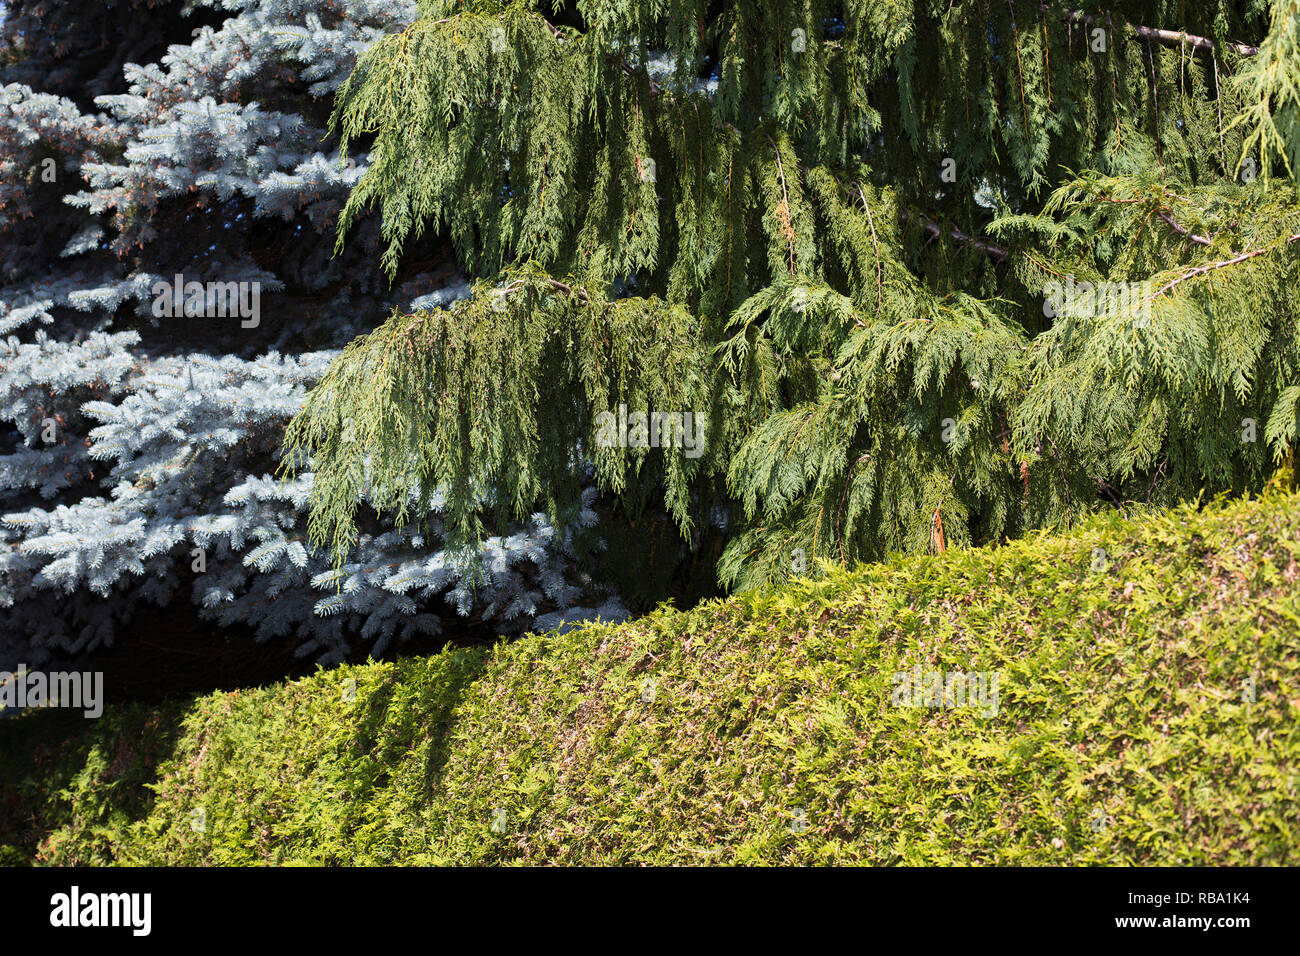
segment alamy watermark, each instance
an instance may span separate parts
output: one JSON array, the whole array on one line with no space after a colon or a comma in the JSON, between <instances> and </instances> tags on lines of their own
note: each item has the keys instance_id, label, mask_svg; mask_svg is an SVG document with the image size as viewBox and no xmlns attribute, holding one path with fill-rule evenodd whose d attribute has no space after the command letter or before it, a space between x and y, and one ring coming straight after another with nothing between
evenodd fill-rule
<instances>
[{"instance_id":1,"label":"alamy watermark","mask_svg":"<svg viewBox=\"0 0 1300 956\"><path fill-rule=\"evenodd\" d=\"M693 459L701 456L704 448L704 419L698 412L627 411L627 404L620 404L618 412L602 411L596 417L597 432L596 443L599 448L656 447L683 449L685 456Z\"/></svg>"},{"instance_id":2,"label":"alamy watermark","mask_svg":"<svg viewBox=\"0 0 1300 956\"><path fill-rule=\"evenodd\" d=\"M999 711L999 672L945 672L937 670L926 671L919 665L908 671L899 671L894 676L894 689L891 696L893 706L945 709L968 707L979 710L982 717L996 716Z\"/></svg>"},{"instance_id":3,"label":"alamy watermark","mask_svg":"<svg viewBox=\"0 0 1300 956\"><path fill-rule=\"evenodd\" d=\"M136 937L150 936L152 896L149 892L114 893L102 892L83 892L74 884L68 892L51 895L50 925L57 928L89 927L93 928L114 927L129 928Z\"/></svg>"},{"instance_id":4,"label":"alamy watermark","mask_svg":"<svg viewBox=\"0 0 1300 956\"><path fill-rule=\"evenodd\" d=\"M155 317L240 317L242 328L256 328L260 322L261 282L213 282L185 281L183 274L176 274L172 282L158 281L150 288L154 297L152 311Z\"/></svg>"},{"instance_id":5,"label":"alamy watermark","mask_svg":"<svg viewBox=\"0 0 1300 956\"><path fill-rule=\"evenodd\" d=\"M30 671L21 663L16 672L0 671L0 710L51 707L83 709L83 716L89 719L101 717L103 710L103 672L54 672Z\"/></svg>"},{"instance_id":6,"label":"alamy watermark","mask_svg":"<svg viewBox=\"0 0 1300 956\"><path fill-rule=\"evenodd\" d=\"M1052 281L1043 286L1044 301L1043 312L1048 317L1063 315L1080 318L1130 317L1136 319L1138 326L1149 326L1151 314L1151 301L1154 297L1154 290L1150 281L1130 282L1076 282L1072 275L1066 277L1066 282Z\"/></svg>"}]
</instances>

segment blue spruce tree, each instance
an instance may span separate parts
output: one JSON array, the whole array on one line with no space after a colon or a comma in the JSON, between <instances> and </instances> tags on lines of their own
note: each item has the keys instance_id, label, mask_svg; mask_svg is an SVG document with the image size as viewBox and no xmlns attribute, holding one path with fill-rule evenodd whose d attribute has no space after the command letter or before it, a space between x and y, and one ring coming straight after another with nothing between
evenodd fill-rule
<instances>
[{"instance_id":1,"label":"blue spruce tree","mask_svg":"<svg viewBox=\"0 0 1300 956\"><path fill-rule=\"evenodd\" d=\"M363 239L336 257L333 230L349 192L369 166L363 154L344 160L326 126L335 91L369 45L415 20L415 3L372 0L208 0L55 5L19 0L6 5L0 61L0 616L0 667L38 666L115 644L147 603L252 633L258 641L291 641L298 655L329 664L352 654L385 654L415 635L452 637L467 619L501 633L561 626L595 615L616 619L627 613L617 596L578 567L575 557L601 547L594 491L584 491L579 515L561 534L543 512L515 524L468 559L444 551L441 501L425 501L418 520L398 530L379 512L341 567L309 544L306 519L314 475L306 459L289 482L279 479L284 428L345 343L383 322L394 309L439 308L471 294L448 251L432 237L412 253L393 284L377 269L378 226L362 223Z\"/></svg>"}]
</instances>

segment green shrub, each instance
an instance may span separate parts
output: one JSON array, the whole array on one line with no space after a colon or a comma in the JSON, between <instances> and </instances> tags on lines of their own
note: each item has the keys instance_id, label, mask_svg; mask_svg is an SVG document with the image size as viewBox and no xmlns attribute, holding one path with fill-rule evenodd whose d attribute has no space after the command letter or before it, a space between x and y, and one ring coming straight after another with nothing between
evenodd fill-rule
<instances>
[{"instance_id":1,"label":"green shrub","mask_svg":"<svg viewBox=\"0 0 1300 956\"><path fill-rule=\"evenodd\" d=\"M36 713L0 725L0 768L44 828L21 836L22 852L49 863L215 864L652 863L1104 864L1295 864L1300 856L1300 659L1300 496L1278 493L1259 500L1188 507L1131 520L1105 514L1070 532L837 572L681 612L665 608L634 622L401 661L342 667L279 686L214 694L151 716L135 709L112 711L76 738L62 714ZM892 706L896 674L916 667L998 674L998 710ZM159 764L118 750L152 735L173 751ZM61 756L30 763L32 751L61 739Z\"/></svg>"}]
</instances>

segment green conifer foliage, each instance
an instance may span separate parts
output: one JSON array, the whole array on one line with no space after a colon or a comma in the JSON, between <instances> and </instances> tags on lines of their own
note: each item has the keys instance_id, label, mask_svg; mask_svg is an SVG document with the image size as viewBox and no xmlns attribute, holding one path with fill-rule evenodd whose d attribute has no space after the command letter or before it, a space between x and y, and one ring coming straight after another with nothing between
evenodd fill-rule
<instances>
[{"instance_id":1,"label":"green conifer foliage","mask_svg":"<svg viewBox=\"0 0 1300 956\"><path fill-rule=\"evenodd\" d=\"M444 311L399 315L349 348L311 394L287 441L317 462L312 534L342 557L353 539L357 496L400 509L412 484L447 492L450 536L467 549L500 522L543 506L558 517L574 512L589 461L601 491L629 509L658 498L690 543L717 504L732 509L718 579L745 588L799 573L819 558L844 563L1002 538L1101 508L1158 505L1209 490L1259 488L1295 443L1300 364L1295 327L1300 208L1293 183L1299 120L1300 4L1286 0L1088 4L906 0L891 3L590 0L562 4L427 1L413 26L372 46L339 93L332 123L345 145L365 145L373 162L342 213L338 244L364 210L380 211L391 275L407 241L430 229L446 233L477 282L475 298ZM601 412L618 407L699 411L707 424L705 453L690 459L678 448L602 448L596 437ZM485 487L498 513L475 509Z\"/></svg>"}]
</instances>

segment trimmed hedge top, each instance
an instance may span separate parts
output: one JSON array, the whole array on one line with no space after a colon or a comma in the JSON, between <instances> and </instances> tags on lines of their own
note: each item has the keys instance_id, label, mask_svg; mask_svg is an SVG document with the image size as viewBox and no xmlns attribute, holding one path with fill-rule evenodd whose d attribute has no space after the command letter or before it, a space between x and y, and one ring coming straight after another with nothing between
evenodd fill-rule
<instances>
[{"instance_id":1,"label":"trimmed hedge top","mask_svg":"<svg viewBox=\"0 0 1300 956\"><path fill-rule=\"evenodd\" d=\"M712 602L685 613L664 608L636 622L392 662L340 667L288 684L212 695L158 709L121 708L92 723L51 710L0 724L8 862L172 864L701 863L1042 864L1295 864L1300 857L1300 496L1278 492L1259 500L1183 508L1128 521L1112 512L1070 532L838 572L828 569L787 589Z\"/></svg>"}]
</instances>

